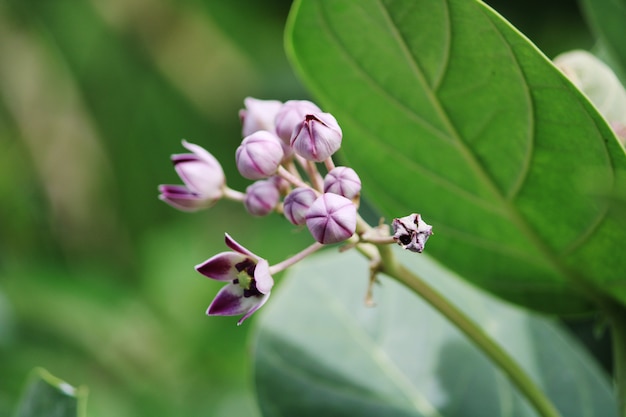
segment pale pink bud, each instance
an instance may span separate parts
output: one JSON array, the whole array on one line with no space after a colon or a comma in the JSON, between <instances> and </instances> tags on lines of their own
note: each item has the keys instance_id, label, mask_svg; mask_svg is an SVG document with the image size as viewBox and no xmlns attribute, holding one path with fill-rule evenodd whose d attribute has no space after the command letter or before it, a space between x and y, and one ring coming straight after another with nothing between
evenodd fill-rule
<instances>
[{"instance_id":1,"label":"pale pink bud","mask_svg":"<svg viewBox=\"0 0 626 417\"><path fill-rule=\"evenodd\" d=\"M285 217L294 225L301 225L306 223L306 214L312 204L316 199L315 192L309 188L299 187L289 193L285 198L283 204L283 209Z\"/></svg>"},{"instance_id":2,"label":"pale pink bud","mask_svg":"<svg viewBox=\"0 0 626 417\"><path fill-rule=\"evenodd\" d=\"M285 144L290 145L291 137L295 127L301 123L307 114L320 113L322 112L320 108L312 102L305 100L292 100L285 102L277 114L275 120L275 127L277 135L283 140Z\"/></svg>"},{"instance_id":3,"label":"pale pink bud","mask_svg":"<svg viewBox=\"0 0 626 417\"><path fill-rule=\"evenodd\" d=\"M254 180L270 177L275 174L282 160L284 155L280 139L274 134L270 132L261 130L254 133L244 138L241 144L236 151L236 164L239 171L243 177Z\"/></svg>"},{"instance_id":4,"label":"pale pink bud","mask_svg":"<svg viewBox=\"0 0 626 417\"><path fill-rule=\"evenodd\" d=\"M303 121L295 128L290 142L291 146L297 154L310 161L321 162L328 158L340 148L342 139L342 131L334 117L329 113L307 114Z\"/></svg>"},{"instance_id":5,"label":"pale pink bud","mask_svg":"<svg viewBox=\"0 0 626 417\"><path fill-rule=\"evenodd\" d=\"M348 199L339 195L331 193L325 193L314 201L306 214L306 224L313 237L319 242L325 244L337 243L350 238L356 229L356 219L357 213L356 206Z\"/></svg>"},{"instance_id":6,"label":"pale pink bud","mask_svg":"<svg viewBox=\"0 0 626 417\"><path fill-rule=\"evenodd\" d=\"M352 168L340 166L335 168L328 172L324 179L324 192L329 192L343 196L349 199L353 199L359 195L361 188L361 182L359 177L355 171Z\"/></svg>"},{"instance_id":7,"label":"pale pink bud","mask_svg":"<svg viewBox=\"0 0 626 417\"><path fill-rule=\"evenodd\" d=\"M274 181L268 180L261 180L254 183L247 187L244 200L244 206L249 213L255 216L265 216L271 213L275 209L279 202L280 198L280 193Z\"/></svg>"},{"instance_id":8,"label":"pale pink bud","mask_svg":"<svg viewBox=\"0 0 626 417\"><path fill-rule=\"evenodd\" d=\"M239 114L242 124L242 133L243 137L248 136L257 131L262 130L266 130L272 132L275 130L275 119L278 112L284 103L276 100L261 100L250 97L246 97L244 101L245 108L240 110Z\"/></svg>"}]
</instances>

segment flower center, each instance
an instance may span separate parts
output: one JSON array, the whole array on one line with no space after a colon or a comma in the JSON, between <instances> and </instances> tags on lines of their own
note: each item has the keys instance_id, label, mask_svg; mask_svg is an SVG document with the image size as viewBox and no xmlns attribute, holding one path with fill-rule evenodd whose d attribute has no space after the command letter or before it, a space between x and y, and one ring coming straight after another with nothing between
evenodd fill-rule
<instances>
[{"instance_id":1,"label":"flower center","mask_svg":"<svg viewBox=\"0 0 626 417\"><path fill-rule=\"evenodd\" d=\"M256 282L254 278L254 272L257 264L250 259L247 259L235 265L236 270L238 271L237 278L232 282L237 284L244 290L243 294L245 298L261 295L260 291L256 287Z\"/></svg>"}]
</instances>

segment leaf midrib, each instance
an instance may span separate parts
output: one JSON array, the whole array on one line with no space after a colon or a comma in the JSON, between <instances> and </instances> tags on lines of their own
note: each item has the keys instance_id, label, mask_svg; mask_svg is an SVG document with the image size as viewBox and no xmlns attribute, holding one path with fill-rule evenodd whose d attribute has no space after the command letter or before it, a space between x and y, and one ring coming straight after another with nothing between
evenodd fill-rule
<instances>
[{"instance_id":1,"label":"leaf midrib","mask_svg":"<svg viewBox=\"0 0 626 417\"><path fill-rule=\"evenodd\" d=\"M503 195L493 181L486 175L486 171L477 161L473 154L464 143L448 117L426 82L421 70L413 59L402 37L397 31L393 22L381 0L375 0L379 7L385 11L390 30L394 35L405 54L417 80L422 84L434 108L448 128L454 144L468 164L470 168L477 176L485 187L501 204L509 219L524 236L537 247L544 256L547 262L558 274L587 291L596 292L580 277L574 275L570 269L566 267L553 251L531 227L512 204L513 195L510 200ZM318 2L315 6L320 8L323 26L330 37L334 39L336 44L341 47L345 57L355 64L354 60L329 24L329 20L326 9ZM381 91L402 109L410 114L415 115L410 110L387 92L384 88L380 86L361 68L374 89ZM512 58L518 63L517 57L508 44L504 42L509 48ZM501 31L494 26L494 30L503 37ZM520 179L518 189L522 187L524 181ZM487 12L487 7L483 5L483 13ZM488 20L493 23L491 17L487 15ZM525 83L527 94L529 94L527 85ZM529 102L532 103L532 97L529 97Z\"/></svg>"}]
</instances>

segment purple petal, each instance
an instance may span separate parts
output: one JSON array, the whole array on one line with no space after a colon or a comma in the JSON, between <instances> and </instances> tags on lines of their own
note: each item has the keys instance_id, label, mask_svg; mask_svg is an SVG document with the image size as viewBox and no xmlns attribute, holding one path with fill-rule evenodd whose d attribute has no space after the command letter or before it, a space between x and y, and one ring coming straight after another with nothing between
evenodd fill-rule
<instances>
[{"instance_id":1,"label":"purple petal","mask_svg":"<svg viewBox=\"0 0 626 417\"><path fill-rule=\"evenodd\" d=\"M193 154L176 154L171 157L176 171L185 184L193 191L208 199L217 199L221 198L225 181L225 177L221 166L215 157L203 148L197 145L189 143L183 140L182 143L184 147L193 152Z\"/></svg>"},{"instance_id":2,"label":"purple petal","mask_svg":"<svg viewBox=\"0 0 626 417\"><path fill-rule=\"evenodd\" d=\"M243 322L244 321L265 304L269 298L270 294L271 293L267 293L262 296L258 297L250 297L252 298L256 298L258 299L258 303L251 308L237 323L238 326L242 324Z\"/></svg>"},{"instance_id":3,"label":"purple petal","mask_svg":"<svg viewBox=\"0 0 626 417\"><path fill-rule=\"evenodd\" d=\"M188 159L182 162L176 163L175 170L186 185L192 190L206 197L218 199L223 193L222 189L224 182L224 177L217 171L211 170L205 162L199 159L194 160Z\"/></svg>"},{"instance_id":4,"label":"purple petal","mask_svg":"<svg viewBox=\"0 0 626 417\"><path fill-rule=\"evenodd\" d=\"M274 281L270 273L269 269L269 265L268 261L264 259L260 259L257 264L255 269L254 276L256 287L258 291L264 294L269 294L274 284Z\"/></svg>"},{"instance_id":5,"label":"purple petal","mask_svg":"<svg viewBox=\"0 0 626 417\"><path fill-rule=\"evenodd\" d=\"M209 165L216 170L222 171L221 165L217 159L209 152L201 146L183 140L182 143L183 146Z\"/></svg>"},{"instance_id":6,"label":"purple petal","mask_svg":"<svg viewBox=\"0 0 626 417\"><path fill-rule=\"evenodd\" d=\"M200 209L208 207L208 202L184 186L174 185L160 185L158 189L160 193L159 199L169 204L174 208L185 211L196 211Z\"/></svg>"},{"instance_id":7,"label":"purple petal","mask_svg":"<svg viewBox=\"0 0 626 417\"><path fill-rule=\"evenodd\" d=\"M239 285L230 283L223 287L218 293L207 310L207 315L212 316L228 316L245 314L238 322L239 325L248 317L257 310L267 301L269 294L261 296L243 297L244 290Z\"/></svg>"},{"instance_id":8,"label":"purple petal","mask_svg":"<svg viewBox=\"0 0 626 417\"><path fill-rule=\"evenodd\" d=\"M231 281L237 279L238 272L235 265L246 260L247 256L239 253L231 252L222 252L210 258L205 262L195 266L196 270L209 278L221 281Z\"/></svg>"},{"instance_id":9,"label":"purple petal","mask_svg":"<svg viewBox=\"0 0 626 417\"><path fill-rule=\"evenodd\" d=\"M227 233L225 233L225 242L227 246L235 251L249 256L255 259L255 260L259 259L256 255L251 252L237 242Z\"/></svg>"}]
</instances>

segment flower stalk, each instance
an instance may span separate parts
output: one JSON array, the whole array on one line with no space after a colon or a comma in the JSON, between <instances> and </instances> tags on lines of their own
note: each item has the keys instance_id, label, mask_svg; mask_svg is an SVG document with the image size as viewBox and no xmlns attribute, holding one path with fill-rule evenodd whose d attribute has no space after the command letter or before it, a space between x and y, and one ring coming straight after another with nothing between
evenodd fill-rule
<instances>
[{"instance_id":1,"label":"flower stalk","mask_svg":"<svg viewBox=\"0 0 626 417\"><path fill-rule=\"evenodd\" d=\"M379 271L395 279L410 289L428 303L445 317L471 340L496 366L502 370L532 405L541 417L562 417L551 401L532 379L502 347L484 332L482 328L441 294L416 275L397 261L388 245L378 246L381 258L379 266Z\"/></svg>"}]
</instances>

